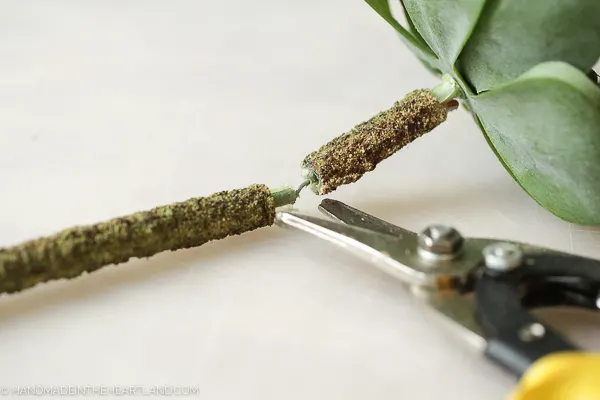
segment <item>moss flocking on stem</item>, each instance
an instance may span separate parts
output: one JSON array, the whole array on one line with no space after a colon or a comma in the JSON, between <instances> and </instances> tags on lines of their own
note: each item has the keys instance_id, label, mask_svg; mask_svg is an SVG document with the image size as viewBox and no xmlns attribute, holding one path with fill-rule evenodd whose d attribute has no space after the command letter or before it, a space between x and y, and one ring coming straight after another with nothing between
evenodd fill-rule
<instances>
[{"instance_id":1,"label":"moss flocking on stem","mask_svg":"<svg viewBox=\"0 0 600 400\"><path fill-rule=\"evenodd\" d=\"M195 198L91 225L71 227L50 236L35 239L15 246L0 249L0 293L11 293L21 291L47 281L73 278L96 270L104 266L123 263L132 258L146 258L162 252L196 247L211 241L273 225L276 207L294 203L298 197L298 190L286 186L272 191L266 185L256 184L245 188L218 192L206 197Z\"/></svg>"},{"instance_id":2,"label":"moss flocking on stem","mask_svg":"<svg viewBox=\"0 0 600 400\"><path fill-rule=\"evenodd\" d=\"M317 194L322 195L335 191L339 186L356 182L366 173L375 169L378 164L426 133L432 130L446 120L448 111L455 108L455 98L461 90L453 79L446 75L440 84L430 90L424 89L411 92L402 100L397 102L389 109L358 125L348 132L334 139L306 157L301 164L302 177L311 182L310 188Z\"/></svg>"}]
</instances>

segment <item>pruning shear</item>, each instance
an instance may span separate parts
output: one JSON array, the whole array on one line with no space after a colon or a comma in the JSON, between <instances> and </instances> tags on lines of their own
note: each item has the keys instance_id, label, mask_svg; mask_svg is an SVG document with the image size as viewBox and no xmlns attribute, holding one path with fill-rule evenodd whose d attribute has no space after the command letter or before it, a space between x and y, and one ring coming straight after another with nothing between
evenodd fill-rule
<instances>
[{"instance_id":1,"label":"pruning shear","mask_svg":"<svg viewBox=\"0 0 600 400\"><path fill-rule=\"evenodd\" d=\"M514 241L502 241L478 238L465 238L454 228L442 225L431 225L418 234L382 220L335 200L325 198L318 208L330 218L324 219L285 210L276 213L276 225L295 228L314 235L353 253L405 283L413 295L457 328L468 342L483 349L486 357L516 375L520 383L510 396L510 400L549 400L600 399L600 355L580 350L552 328L531 316L527 310L538 307L567 306L600 311L600 261Z\"/></svg>"}]
</instances>

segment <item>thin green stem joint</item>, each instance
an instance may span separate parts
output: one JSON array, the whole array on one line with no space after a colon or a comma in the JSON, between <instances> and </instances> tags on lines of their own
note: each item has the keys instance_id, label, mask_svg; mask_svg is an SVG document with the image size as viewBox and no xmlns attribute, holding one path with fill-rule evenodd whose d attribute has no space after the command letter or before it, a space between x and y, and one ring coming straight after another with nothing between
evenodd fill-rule
<instances>
[{"instance_id":1,"label":"thin green stem joint","mask_svg":"<svg viewBox=\"0 0 600 400\"><path fill-rule=\"evenodd\" d=\"M271 194L273 198L275 203L275 207L280 207L293 204L295 203L299 196L299 191L289 186L282 186L284 187L277 188L271 191Z\"/></svg>"},{"instance_id":2,"label":"thin green stem joint","mask_svg":"<svg viewBox=\"0 0 600 400\"><path fill-rule=\"evenodd\" d=\"M437 85L431 89L431 93L439 103L444 104L457 97L461 95L461 89L457 82L455 81L453 77L448 74L442 75L442 81Z\"/></svg>"}]
</instances>

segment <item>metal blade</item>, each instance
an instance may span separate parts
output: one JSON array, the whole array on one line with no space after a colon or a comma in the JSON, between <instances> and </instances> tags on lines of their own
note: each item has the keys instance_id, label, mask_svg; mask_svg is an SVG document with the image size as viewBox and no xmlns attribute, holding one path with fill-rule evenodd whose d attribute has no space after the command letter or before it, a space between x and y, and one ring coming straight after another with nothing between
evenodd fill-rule
<instances>
[{"instance_id":1,"label":"metal blade","mask_svg":"<svg viewBox=\"0 0 600 400\"><path fill-rule=\"evenodd\" d=\"M412 235L408 237L400 237L334 221L322 219L289 211L278 211L274 222L280 226L292 227L309 233L336 245L374 265L385 272L390 274L398 279L411 285L428 286L435 283L426 272L414 269L411 262L403 263L403 259L407 261L413 257L416 240Z\"/></svg>"},{"instance_id":2,"label":"metal blade","mask_svg":"<svg viewBox=\"0 0 600 400\"><path fill-rule=\"evenodd\" d=\"M387 222L371 215L361 211L339 201L331 199L324 199L319 206L319 210L330 217L343 223L370 230L399 237L410 236L416 236L416 233Z\"/></svg>"}]
</instances>

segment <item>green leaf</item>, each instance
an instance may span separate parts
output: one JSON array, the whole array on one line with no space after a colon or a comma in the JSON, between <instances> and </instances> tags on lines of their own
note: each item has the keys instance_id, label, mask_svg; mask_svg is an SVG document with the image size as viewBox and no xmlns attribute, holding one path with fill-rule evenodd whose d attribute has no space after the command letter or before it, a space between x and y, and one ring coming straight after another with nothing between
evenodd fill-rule
<instances>
[{"instance_id":1,"label":"green leaf","mask_svg":"<svg viewBox=\"0 0 600 400\"><path fill-rule=\"evenodd\" d=\"M423 40L419 36L415 36L403 27L394 17L391 12L388 0L364 0L399 33L404 42L431 71L437 69L438 61L435 55Z\"/></svg>"},{"instance_id":2,"label":"green leaf","mask_svg":"<svg viewBox=\"0 0 600 400\"><path fill-rule=\"evenodd\" d=\"M446 65L447 71L453 65L475 26L486 0L401 0L414 26L430 47Z\"/></svg>"},{"instance_id":3,"label":"green leaf","mask_svg":"<svg viewBox=\"0 0 600 400\"><path fill-rule=\"evenodd\" d=\"M584 71L589 71L600 56L600 0L488 0L478 23L458 59L457 67L478 93L516 78L538 64L549 61L564 61ZM453 0L447 3L457 2Z\"/></svg>"},{"instance_id":4,"label":"green leaf","mask_svg":"<svg viewBox=\"0 0 600 400\"><path fill-rule=\"evenodd\" d=\"M414 24L411 17L408 12L405 6L404 1L405 0L399 0L402 7L405 18L406 19L409 26L409 32L419 40L424 43L426 43L425 41L419 33Z\"/></svg>"},{"instance_id":5,"label":"green leaf","mask_svg":"<svg viewBox=\"0 0 600 400\"><path fill-rule=\"evenodd\" d=\"M505 166L526 191L542 206L557 216L567 221L585 225L600 225L600 89L575 67L560 61L540 64L511 82L470 99L490 143Z\"/></svg>"}]
</instances>

